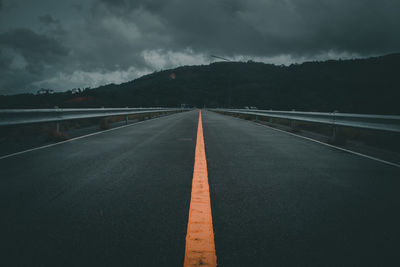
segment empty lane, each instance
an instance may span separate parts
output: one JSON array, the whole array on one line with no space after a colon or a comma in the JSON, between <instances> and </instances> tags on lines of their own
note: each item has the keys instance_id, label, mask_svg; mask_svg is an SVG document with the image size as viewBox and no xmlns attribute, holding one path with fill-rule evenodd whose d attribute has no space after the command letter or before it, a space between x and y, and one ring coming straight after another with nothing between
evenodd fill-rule
<instances>
[{"instance_id":1,"label":"empty lane","mask_svg":"<svg viewBox=\"0 0 400 267\"><path fill-rule=\"evenodd\" d=\"M275 131L251 122L217 114L212 112L203 112L203 122L209 178L217 258L219 266L342 266L389 265L400 261L397 257L400 219L399 213L400 205L400 169L331 148L306 140Z\"/></svg>"},{"instance_id":2,"label":"empty lane","mask_svg":"<svg viewBox=\"0 0 400 267\"><path fill-rule=\"evenodd\" d=\"M0 227L1 261L5 266L178 266L183 263L192 178L197 126L198 112L192 111L149 121L129 127L77 140L56 146L23 154L0 161L0 195L1 223Z\"/></svg>"}]
</instances>

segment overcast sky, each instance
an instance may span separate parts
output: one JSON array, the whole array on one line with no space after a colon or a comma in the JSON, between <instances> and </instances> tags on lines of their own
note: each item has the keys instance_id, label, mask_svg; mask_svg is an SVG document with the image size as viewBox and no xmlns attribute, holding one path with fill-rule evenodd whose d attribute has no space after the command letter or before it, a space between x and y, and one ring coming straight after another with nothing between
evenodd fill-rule
<instances>
[{"instance_id":1,"label":"overcast sky","mask_svg":"<svg viewBox=\"0 0 400 267\"><path fill-rule=\"evenodd\" d=\"M58 91L87 86L93 87L104 84L125 82L151 72L178 66L207 64L216 60L209 55L216 55L236 60L252 60L278 64L288 64L310 60L362 57L400 52L400 0L168 0L34 0L0 0L0 94L34 92L39 88L51 88Z\"/></svg>"}]
</instances>

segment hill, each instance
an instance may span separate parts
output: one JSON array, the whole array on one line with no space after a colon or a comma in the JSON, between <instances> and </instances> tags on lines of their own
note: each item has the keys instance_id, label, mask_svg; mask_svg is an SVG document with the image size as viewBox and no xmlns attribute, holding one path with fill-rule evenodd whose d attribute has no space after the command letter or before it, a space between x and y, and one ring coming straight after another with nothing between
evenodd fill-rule
<instances>
[{"instance_id":1,"label":"hill","mask_svg":"<svg viewBox=\"0 0 400 267\"><path fill-rule=\"evenodd\" d=\"M282 66L253 62L220 62L199 66L185 66L174 69L157 72L139 78L135 80L117 85L111 84L92 89L85 89L73 95L71 91L60 93L39 95L27 94L8 96L0 96L0 108L75 107L120 107L179 106L183 103L193 106L202 107L235 107L254 106L261 109L319 111L331 111L336 110L343 112L389 114L400 114L399 98L400 94L400 54L393 54L385 56L363 59L341 60L332 60L321 62L309 62L287 66Z\"/></svg>"}]
</instances>

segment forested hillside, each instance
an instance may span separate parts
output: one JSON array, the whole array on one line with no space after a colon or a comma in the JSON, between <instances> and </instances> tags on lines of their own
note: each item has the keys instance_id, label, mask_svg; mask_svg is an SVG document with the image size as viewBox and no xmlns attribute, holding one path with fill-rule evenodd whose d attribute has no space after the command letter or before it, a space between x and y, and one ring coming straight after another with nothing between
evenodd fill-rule
<instances>
[{"instance_id":1,"label":"forested hillside","mask_svg":"<svg viewBox=\"0 0 400 267\"><path fill-rule=\"evenodd\" d=\"M111 84L92 89L77 90L60 93L36 95L28 94L9 96L0 96L0 108L47 108L56 106L63 107L120 107L179 106L183 104L200 107L237 107L254 106L260 109L320 111L330 111L337 110L341 112L391 114L400 114L400 53L385 56L366 59L342 60L319 62L311 62L282 66L252 62L221 62L198 66L185 66L174 69L157 72L120 85Z\"/></svg>"}]
</instances>

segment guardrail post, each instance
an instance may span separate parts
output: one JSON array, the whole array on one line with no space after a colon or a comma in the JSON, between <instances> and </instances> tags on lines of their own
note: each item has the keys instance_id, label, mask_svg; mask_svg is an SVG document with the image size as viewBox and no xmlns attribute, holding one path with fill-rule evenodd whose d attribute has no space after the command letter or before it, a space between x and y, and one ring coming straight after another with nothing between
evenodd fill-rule
<instances>
[{"instance_id":1,"label":"guardrail post","mask_svg":"<svg viewBox=\"0 0 400 267\"><path fill-rule=\"evenodd\" d=\"M56 133L59 133L60 131L60 122L58 121L56 121ZM59 107L58 106L54 106L54 108L56 111L57 116L59 117L61 115L57 112L59 109Z\"/></svg>"},{"instance_id":2,"label":"guardrail post","mask_svg":"<svg viewBox=\"0 0 400 267\"><path fill-rule=\"evenodd\" d=\"M295 126L295 123L293 119L291 119L290 124L291 129L294 130Z\"/></svg>"},{"instance_id":3,"label":"guardrail post","mask_svg":"<svg viewBox=\"0 0 400 267\"><path fill-rule=\"evenodd\" d=\"M333 143L337 143L338 139L338 128L336 124L336 113L338 112L336 109L334 112L333 110L333 114L332 131L332 141Z\"/></svg>"},{"instance_id":4,"label":"guardrail post","mask_svg":"<svg viewBox=\"0 0 400 267\"><path fill-rule=\"evenodd\" d=\"M290 119L290 126L292 130L295 130L295 121L292 119ZM293 112L296 110L292 109L292 113Z\"/></svg>"},{"instance_id":5,"label":"guardrail post","mask_svg":"<svg viewBox=\"0 0 400 267\"><path fill-rule=\"evenodd\" d=\"M125 122L127 126L128 124L129 119L128 115L125 115Z\"/></svg>"},{"instance_id":6,"label":"guardrail post","mask_svg":"<svg viewBox=\"0 0 400 267\"><path fill-rule=\"evenodd\" d=\"M333 143L337 143L338 138L337 137L338 132L337 134L337 132L338 130L336 125L333 125L332 141Z\"/></svg>"}]
</instances>

